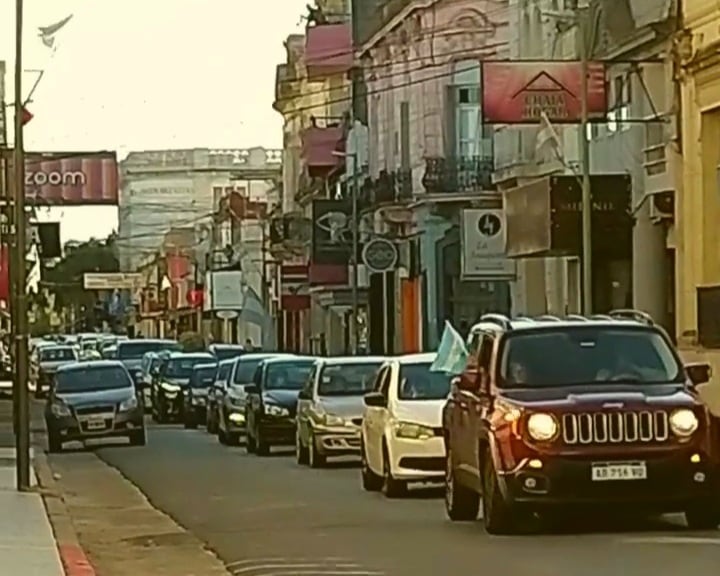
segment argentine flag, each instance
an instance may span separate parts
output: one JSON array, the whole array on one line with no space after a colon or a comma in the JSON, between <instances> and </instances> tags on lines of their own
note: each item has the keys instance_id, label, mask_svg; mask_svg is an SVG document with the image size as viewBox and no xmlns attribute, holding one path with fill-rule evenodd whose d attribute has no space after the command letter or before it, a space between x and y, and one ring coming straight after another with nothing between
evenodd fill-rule
<instances>
[{"instance_id":1,"label":"argentine flag","mask_svg":"<svg viewBox=\"0 0 720 576\"><path fill-rule=\"evenodd\" d=\"M452 375L461 375L466 368L468 353L462 337L447 320L445 325L440 345L437 352L436 358L431 366L430 370L434 372L441 372Z\"/></svg>"}]
</instances>

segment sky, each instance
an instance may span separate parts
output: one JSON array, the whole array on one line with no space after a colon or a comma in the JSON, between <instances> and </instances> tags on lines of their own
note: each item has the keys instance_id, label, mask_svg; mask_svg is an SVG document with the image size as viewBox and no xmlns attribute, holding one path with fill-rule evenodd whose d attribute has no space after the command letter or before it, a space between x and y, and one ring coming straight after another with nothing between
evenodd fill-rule
<instances>
[{"instance_id":1,"label":"sky","mask_svg":"<svg viewBox=\"0 0 720 576\"><path fill-rule=\"evenodd\" d=\"M25 0L23 88L26 96L42 68L45 72L27 108L35 115L24 131L27 151L116 150L121 158L133 150L200 147L237 148L257 146L282 147L282 117L270 107L274 98L275 65L285 61L283 42L288 34L299 32L307 0L61 0ZM106 237L117 225L116 209L109 207L44 208L38 216L42 221L60 221L62 241ZM0 0L0 57L7 65L6 90L10 102L13 91L15 0ZM40 42L36 28L54 23L73 13L73 18L57 35L57 49L54 54Z\"/></svg>"}]
</instances>

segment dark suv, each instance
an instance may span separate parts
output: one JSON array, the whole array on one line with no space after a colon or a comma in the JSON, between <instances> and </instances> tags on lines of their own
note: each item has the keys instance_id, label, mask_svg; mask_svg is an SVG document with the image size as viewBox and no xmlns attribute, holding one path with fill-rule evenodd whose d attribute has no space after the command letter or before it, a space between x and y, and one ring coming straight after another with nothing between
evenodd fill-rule
<instances>
[{"instance_id":1,"label":"dark suv","mask_svg":"<svg viewBox=\"0 0 720 576\"><path fill-rule=\"evenodd\" d=\"M710 380L709 364L683 365L667 334L642 312L621 309L607 315L562 318L550 317L509 319L501 315L486 315L472 328L468 341L469 358L465 373L455 379L442 416L447 451L446 472L446 510L452 521L476 520L482 499L484 525L490 534L510 534L525 528L527 516L579 508L617 506L650 513L683 512L690 528L711 529L720 525L720 428L695 389Z\"/></svg>"}]
</instances>

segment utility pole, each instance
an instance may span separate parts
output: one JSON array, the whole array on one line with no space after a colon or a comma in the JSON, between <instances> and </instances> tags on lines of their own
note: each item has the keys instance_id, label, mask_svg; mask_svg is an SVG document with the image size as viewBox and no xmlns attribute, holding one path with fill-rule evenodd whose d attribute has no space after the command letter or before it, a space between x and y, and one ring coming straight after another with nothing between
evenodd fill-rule
<instances>
[{"instance_id":1,"label":"utility pole","mask_svg":"<svg viewBox=\"0 0 720 576\"><path fill-rule=\"evenodd\" d=\"M352 350L354 355L357 355L359 351L360 333L359 326L359 282L358 273L359 267L358 262L359 240L358 193L359 178L358 169L358 154L356 134L353 130L352 135L354 142L354 152L350 155L353 163L352 184L352 194L351 198L352 204L352 254L351 258L353 275L352 286L352 311L353 343ZM351 132L354 127L354 115L351 111L350 121L351 121Z\"/></svg>"},{"instance_id":2,"label":"utility pole","mask_svg":"<svg viewBox=\"0 0 720 576\"><path fill-rule=\"evenodd\" d=\"M16 0L16 19L15 94L14 119L15 123L14 164L15 222L15 260L11 270L15 278L14 285L16 292L14 303L17 307L14 317L16 324L14 332L16 356L15 361L15 388L14 393L18 398L17 407L16 460L17 464L16 477L18 490L25 491L30 490L30 432L28 386L28 328L25 261L26 253L25 177L24 137L22 82L23 0Z\"/></svg>"},{"instance_id":3,"label":"utility pole","mask_svg":"<svg viewBox=\"0 0 720 576\"><path fill-rule=\"evenodd\" d=\"M592 203L590 161L590 142L588 138L589 115L588 108L588 85L589 61L593 44L592 11L590 7L579 11L581 73L582 77L581 92L581 119L580 128L582 179L582 302L583 315L589 316L593 313L592 266Z\"/></svg>"}]
</instances>

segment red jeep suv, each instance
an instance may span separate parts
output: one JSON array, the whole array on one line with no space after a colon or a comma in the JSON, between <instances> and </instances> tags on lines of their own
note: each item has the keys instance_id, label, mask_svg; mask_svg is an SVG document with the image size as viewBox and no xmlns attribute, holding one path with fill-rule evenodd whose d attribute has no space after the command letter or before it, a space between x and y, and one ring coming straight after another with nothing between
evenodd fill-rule
<instances>
[{"instance_id":1,"label":"red jeep suv","mask_svg":"<svg viewBox=\"0 0 720 576\"><path fill-rule=\"evenodd\" d=\"M502 315L488 314L470 331L468 365L463 375L455 379L443 413L443 428L447 451L446 474L446 507L449 518L456 521L476 520L482 500L484 523L489 534L508 534L527 529L527 516L577 508L616 505L650 513L683 512L690 528L711 529L720 525L720 422L707 410L695 387L710 380L710 367L706 364L683 365L667 334L645 314L634 310L617 310L607 315L510 319Z\"/></svg>"}]
</instances>

